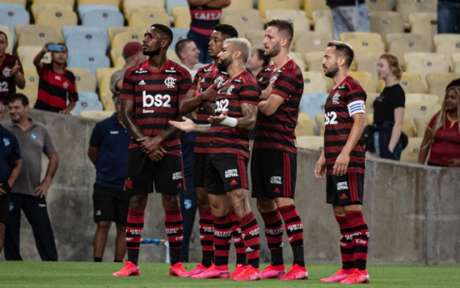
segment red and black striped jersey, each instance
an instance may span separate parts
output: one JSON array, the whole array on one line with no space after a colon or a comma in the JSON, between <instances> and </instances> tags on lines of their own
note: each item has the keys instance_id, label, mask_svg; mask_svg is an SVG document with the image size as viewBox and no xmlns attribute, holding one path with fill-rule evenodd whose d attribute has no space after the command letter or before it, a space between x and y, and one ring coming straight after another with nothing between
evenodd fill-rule
<instances>
[{"instance_id":1,"label":"red and black striped jersey","mask_svg":"<svg viewBox=\"0 0 460 288\"><path fill-rule=\"evenodd\" d=\"M230 117L237 118L243 117L242 108L242 104L245 103L257 106L260 94L260 89L254 76L246 69L237 76L224 82L221 87L217 90L216 105L215 114L225 114ZM217 124L211 126L209 133L211 138L208 149L209 153L216 154L231 154L247 158L249 158L249 130Z\"/></svg>"},{"instance_id":2,"label":"red and black striped jersey","mask_svg":"<svg viewBox=\"0 0 460 288\"><path fill-rule=\"evenodd\" d=\"M222 13L222 9L216 8L212 8L205 6L190 6L190 10L191 20L190 30L198 34L208 37L212 34L214 27L219 23Z\"/></svg>"},{"instance_id":3,"label":"red and black striped jersey","mask_svg":"<svg viewBox=\"0 0 460 288\"><path fill-rule=\"evenodd\" d=\"M195 97L201 94L213 84L216 84L218 87L228 79L228 74L224 72L219 71L215 64L211 63L199 69L195 77L192 85L192 89L195 90ZM210 135L207 133L197 133L194 150L195 153L205 154L208 153L208 145L210 141ZM195 122L202 125L205 124L209 124L208 119L210 115L204 107L200 106L195 112Z\"/></svg>"},{"instance_id":4,"label":"red and black striped jersey","mask_svg":"<svg viewBox=\"0 0 460 288\"><path fill-rule=\"evenodd\" d=\"M169 126L168 121L177 119L179 115L179 105L182 100L191 86L191 77L188 71L180 65L168 59L162 67L158 69L151 67L148 60L146 61L127 70L124 77L123 84L123 88L120 98L124 100L134 101L134 106L131 115L135 125L140 128L143 135L151 137L155 137ZM168 154L177 156L181 155L180 137L177 134L163 141L162 146ZM128 148L136 148L139 146L133 138Z\"/></svg>"},{"instance_id":5,"label":"red and black striped jersey","mask_svg":"<svg viewBox=\"0 0 460 288\"><path fill-rule=\"evenodd\" d=\"M341 83L331 90L325 104L325 125L324 150L326 159L327 173L331 174L334 163L345 145L351 131L354 122L353 115L360 113L365 113L365 109L366 93L357 81L348 75ZM365 151L362 138L350 153L350 160L348 168L348 173L353 173L364 174L365 164Z\"/></svg>"},{"instance_id":6,"label":"red and black striped jersey","mask_svg":"<svg viewBox=\"0 0 460 288\"><path fill-rule=\"evenodd\" d=\"M15 65L16 61L17 61L20 67L20 72L24 74L20 60L15 56L6 53L4 60L0 65L0 102L7 103L9 96L16 93L16 85L14 80L15 76L12 73L12 69Z\"/></svg>"},{"instance_id":7,"label":"red and black striped jersey","mask_svg":"<svg viewBox=\"0 0 460 288\"><path fill-rule=\"evenodd\" d=\"M67 69L62 74L54 72L52 64L44 64L41 68L37 70L39 77L39 84L37 100L34 108L48 111L57 112L66 109L70 101L78 101L78 96L75 77L73 73Z\"/></svg>"},{"instance_id":8,"label":"red and black striped jersey","mask_svg":"<svg viewBox=\"0 0 460 288\"><path fill-rule=\"evenodd\" d=\"M304 82L301 70L297 64L291 58L287 63L280 68L276 68L274 65L270 65L267 72L269 76L269 85L273 86L271 94L275 94L281 96L284 100L273 115L267 116L260 112L258 113L255 131L254 149L264 149L279 150L291 153L297 153L295 141L296 141L295 132L299 110L300 101L303 93Z\"/></svg>"},{"instance_id":9,"label":"red and black striped jersey","mask_svg":"<svg viewBox=\"0 0 460 288\"><path fill-rule=\"evenodd\" d=\"M268 87L270 79L272 72L272 70L270 66L266 66L268 67L264 67L256 76L257 81L260 88L262 90L266 89Z\"/></svg>"}]
</instances>

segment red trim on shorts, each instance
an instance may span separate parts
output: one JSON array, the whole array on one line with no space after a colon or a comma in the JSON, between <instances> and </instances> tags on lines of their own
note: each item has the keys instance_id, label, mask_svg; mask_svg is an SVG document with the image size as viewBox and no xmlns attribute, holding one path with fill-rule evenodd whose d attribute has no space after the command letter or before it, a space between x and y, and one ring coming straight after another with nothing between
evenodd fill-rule
<instances>
[{"instance_id":1,"label":"red trim on shorts","mask_svg":"<svg viewBox=\"0 0 460 288\"><path fill-rule=\"evenodd\" d=\"M242 188L247 189L249 188L247 174L245 162L242 158L238 157L237 160L237 164L240 176L240 179Z\"/></svg>"},{"instance_id":2,"label":"red trim on shorts","mask_svg":"<svg viewBox=\"0 0 460 288\"><path fill-rule=\"evenodd\" d=\"M356 185L356 181L355 174L348 174L349 189L351 195L351 200L354 202L358 200L357 197Z\"/></svg>"}]
</instances>

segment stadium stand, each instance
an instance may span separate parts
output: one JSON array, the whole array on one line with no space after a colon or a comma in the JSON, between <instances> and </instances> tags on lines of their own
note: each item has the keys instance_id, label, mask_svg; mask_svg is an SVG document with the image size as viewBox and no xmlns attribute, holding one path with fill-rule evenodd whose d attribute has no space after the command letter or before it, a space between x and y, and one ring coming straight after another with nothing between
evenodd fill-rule
<instances>
[{"instance_id":1,"label":"stadium stand","mask_svg":"<svg viewBox=\"0 0 460 288\"><path fill-rule=\"evenodd\" d=\"M17 49L17 53L18 57L20 60L23 67L26 67L35 69L35 67L33 63L33 60L38 53L43 49L43 46L19 46ZM46 53L42 60L43 63L50 63L51 61L51 57L50 53Z\"/></svg>"},{"instance_id":2,"label":"stadium stand","mask_svg":"<svg viewBox=\"0 0 460 288\"><path fill-rule=\"evenodd\" d=\"M371 12L392 11L392 7L390 5L390 1L386 0L368 0L366 1L368 8L368 10Z\"/></svg>"},{"instance_id":3,"label":"stadium stand","mask_svg":"<svg viewBox=\"0 0 460 288\"><path fill-rule=\"evenodd\" d=\"M92 72L87 69L81 68L71 68L69 69L75 76L75 78L77 87L77 91L82 92L91 92L95 93L96 92L97 84L96 78L94 76Z\"/></svg>"},{"instance_id":4,"label":"stadium stand","mask_svg":"<svg viewBox=\"0 0 460 288\"><path fill-rule=\"evenodd\" d=\"M235 10L227 11L222 15L221 20L221 24L231 24L237 29L239 33L243 34L247 31L259 30L262 31L263 27L263 22L257 10L252 9L248 10Z\"/></svg>"},{"instance_id":5,"label":"stadium stand","mask_svg":"<svg viewBox=\"0 0 460 288\"><path fill-rule=\"evenodd\" d=\"M402 74L400 83L406 94L407 93L427 93L428 91L422 78L418 73L403 72Z\"/></svg>"},{"instance_id":6,"label":"stadium stand","mask_svg":"<svg viewBox=\"0 0 460 288\"><path fill-rule=\"evenodd\" d=\"M350 75L358 81L366 92L368 93L372 93L377 92L377 81L374 76L373 77L371 73L362 71L352 71L351 70Z\"/></svg>"},{"instance_id":7,"label":"stadium stand","mask_svg":"<svg viewBox=\"0 0 460 288\"><path fill-rule=\"evenodd\" d=\"M27 96L32 107L35 103L37 98L38 90L39 78L35 67L24 67L24 72L26 84L24 89L18 89L17 91Z\"/></svg>"},{"instance_id":8,"label":"stadium stand","mask_svg":"<svg viewBox=\"0 0 460 288\"><path fill-rule=\"evenodd\" d=\"M332 14L330 10L316 10L312 12L312 17L314 24L314 32L324 34L328 35L332 35L333 31L333 23Z\"/></svg>"},{"instance_id":9,"label":"stadium stand","mask_svg":"<svg viewBox=\"0 0 460 288\"><path fill-rule=\"evenodd\" d=\"M404 21L407 22L409 21L409 16L411 13L418 12L436 12L436 5L437 1L435 0L397 0L396 3L396 10L400 13L403 18Z\"/></svg>"},{"instance_id":10,"label":"stadium stand","mask_svg":"<svg viewBox=\"0 0 460 288\"><path fill-rule=\"evenodd\" d=\"M331 84L330 80L326 78L322 72L313 71L309 71L307 72L303 72L304 84L304 94L308 93L327 92L331 85Z\"/></svg>"},{"instance_id":11,"label":"stadium stand","mask_svg":"<svg viewBox=\"0 0 460 288\"><path fill-rule=\"evenodd\" d=\"M17 25L25 25L30 23L30 16L28 12L23 5L6 3L0 3L0 24L8 26L13 29Z\"/></svg>"},{"instance_id":12,"label":"stadium stand","mask_svg":"<svg viewBox=\"0 0 460 288\"><path fill-rule=\"evenodd\" d=\"M174 20L174 27L177 28L187 29L187 31L190 27L191 19L190 13L188 7L174 7L171 14Z\"/></svg>"},{"instance_id":13,"label":"stadium stand","mask_svg":"<svg viewBox=\"0 0 460 288\"><path fill-rule=\"evenodd\" d=\"M410 13L409 18L411 29L411 33L421 35L425 37L429 40L430 48L432 50L432 41L433 37L437 32L437 13L419 12L421 13Z\"/></svg>"},{"instance_id":14,"label":"stadium stand","mask_svg":"<svg viewBox=\"0 0 460 288\"><path fill-rule=\"evenodd\" d=\"M129 15L128 22L129 26L135 28L144 29L153 23L158 23L163 24L170 27L170 19L163 8L154 7L156 8L151 8L143 10L133 10Z\"/></svg>"},{"instance_id":15,"label":"stadium stand","mask_svg":"<svg viewBox=\"0 0 460 288\"><path fill-rule=\"evenodd\" d=\"M443 98L444 98L446 87L451 81L460 78L460 74L450 73L441 73L431 72L426 75L426 80L428 88L429 93L437 96L438 98L438 103L441 103Z\"/></svg>"},{"instance_id":16,"label":"stadium stand","mask_svg":"<svg viewBox=\"0 0 460 288\"><path fill-rule=\"evenodd\" d=\"M49 26L39 25L25 25L23 26L16 26L16 34L18 37L18 46L43 46L47 43L52 42L54 43L63 42L63 39L61 33L55 29Z\"/></svg>"},{"instance_id":17,"label":"stadium stand","mask_svg":"<svg viewBox=\"0 0 460 288\"><path fill-rule=\"evenodd\" d=\"M314 18L314 16L313 16L315 11L320 11L329 10L330 12L330 8L326 5L326 1L324 0L304 0L303 6L306 14L309 18Z\"/></svg>"},{"instance_id":18,"label":"stadium stand","mask_svg":"<svg viewBox=\"0 0 460 288\"><path fill-rule=\"evenodd\" d=\"M301 112L300 112L298 116L297 126L296 127L295 132L296 136L307 136L314 135L315 124L308 114Z\"/></svg>"},{"instance_id":19,"label":"stadium stand","mask_svg":"<svg viewBox=\"0 0 460 288\"><path fill-rule=\"evenodd\" d=\"M431 52L431 41L422 35L415 34L411 33L391 33L386 35L386 41L388 44L388 53L395 55L399 60L400 64L404 64L404 54L411 52Z\"/></svg>"},{"instance_id":20,"label":"stadium stand","mask_svg":"<svg viewBox=\"0 0 460 288\"><path fill-rule=\"evenodd\" d=\"M315 52L308 52L303 54L304 58L305 66L308 71L315 71L322 72L322 65L321 63L324 53L325 52L319 51Z\"/></svg>"},{"instance_id":21,"label":"stadium stand","mask_svg":"<svg viewBox=\"0 0 460 288\"><path fill-rule=\"evenodd\" d=\"M166 5L165 3L166 10L169 15L172 15L173 9L176 8L186 8L188 11L188 4L187 0L166 0ZM236 2L238 1L232 1L232 3ZM252 7L253 6L249 7L252 8Z\"/></svg>"},{"instance_id":22,"label":"stadium stand","mask_svg":"<svg viewBox=\"0 0 460 288\"><path fill-rule=\"evenodd\" d=\"M307 18L303 10L289 9L273 9L265 11L267 20L268 21L275 19L281 19L286 20L293 23L294 29L294 33L298 33L295 31L300 31L309 30L312 25L311 20Z\"/></svg>"},{"instance_id":23,"label":"stadium stand","mask_svg":"<svg viewBox=\"0 0 460 288\"><path fill-rule=\"evenodd\" d=\"M332 40L332 34L317 33L313 31L302 31L296 35L294 46L294 51L302 53L315 52L319 52L319 51L323 52L328 42Z\"/></svg>"},{"instance_id":24,"label":"stadium stand","mask_svg":"<svg viewBox=\"0 0 460 288\"><path fill-rule=\"evenodd\" d=\"M355 55L374 54L380 55L385 52L385 45L382 38L380 34L367 32L345 32L340 34L340 40L347 42L352 46L355 53Z\"/></svg>"},{"instance_id":25,"label":"stadium stand","mask_svg":"<svg viewBox=\"0 0 460 288\"><path fill-rule=\"evenodd\" d=\"M97 27L77 26L65 26L62 30L63 35L66 45L69 50L78 50L82 49L95 50L99 50L106 51L108 47L109 41L107 31L103 29Z\"/></svg>"},{"instance_id":26,"label":"stadium stand","mask_svg":"<svg viewBox=\"0 0 460 288\"><path fill-rule=\"evenodd\" d=\"M371 29L372 32L379 33L383 37L390 33L404 33L404 25L403 20L400 14L396 12L390 11L378 11L369 13Z\"/></svg>"},{"instance_id":27,"label":"stadium stand","mask_svg":"<svg viewBox=\"0 0 460 288\"><path fill-rule=\"evenodd\" d=\"M402 151L401 157L401 161L406 162L417 162L419 150L422 141L422 137L411 137L409 139L407 147Z\"/></svg>"},{"instance_id":28,"label":"stadium stand","mask_svg":"<svg viewBox=\"0 0 460 288\"><path fill-rule=\"evenodd\" d=\"M280 9L296 9L296 10L300 9L301 5L300 0L259 0L258 3L258 9L261 16L261 17L266 18L266 12L267 10Z\"/></svg>"},{"instance_id":29,"label":"stadium stand","mask_svg":"<svg viewBox=\"0 0 460 288\"><path fill-rule=\"evenodd\" d=\"M76 104L75 108L72 111L72 115L79 115L83 111L102 111L103 109L102 105L98 99L97 93L93 92L79 92L78 95L79 99Z\"/></svg>"},{"instance_id":30,"label":"stadium stand","mask_svg":"<svg viewBox=\"0 0 460 288\"><path fill-rule=\"evenodd\" d=\"M109 58L105 55L105 51L97 51L86 50L82 51L69 51L68 64L69 68L85 68L95 74L97 68L104 67L110 67L110 62Z\"/></svg>"},{"instance_id":31,"label":"stadium stand","mask_svg":"<svg viewBox=\"0 0 460 288\"><path fill-rule=\"evenodd\" d=\"M405 65L406 71L409 72L419 73L424 81L425 81L427 74L431 72L446 73L450 72L451 66L450 58L449 58L442 54L430 53L415 52L411 52L404 55Z\"/></svg>"},{"instance_id":32,"label":"stadium stand","mask_svg":"<svg viewBox=\"0 0 460 288\"><path fill-rule=\"evenodd\" d=\"M436 34L438 35L434 35L434 41L435 49L436 53L440 53L449 56L455 53L459 53L460 51L460 35L456 34Z\"/></svg>"},{"instance_id":33,"label":"stadium stand","mask_svg":"<svg viewBox=\"0 0 460 288\"><path fill-rule=\"evenodd\" d=\"M327 96L327 93L322 92L311 92L309 93L304 93L301 99L300 107L300 111L306 113L310 118L314 119L314 117L324 109L324 104L326 100Z\"/></svg>"},{"instance_id":34,"label":"stadium stand","mask_svg":"<svg viewBox=\"0 0 460 288\"><path fill-rule=\"evenodd\" d=\"M108 9L101 6L101 8L96 10L91 10L84 13L80 14L82 25L87 26L94 26L98 27L107 28L113 26L124 26L124 18L122 14L118 10Z\"/></svg>"},{"instance_id":35,"label":"stadium stand","mask_svg":"<svg viewBox=\"0 0 460 288\"><path fill-rule=\"evenodd\" d=\"M127 1L123 1L122 4L123 9L125 16L130 17L134 11L138 11L155 10L159 8L164 10L165 4L165 0L157 0L153 1L149 0L131 0Z\"/></svg>"}]
</instances>

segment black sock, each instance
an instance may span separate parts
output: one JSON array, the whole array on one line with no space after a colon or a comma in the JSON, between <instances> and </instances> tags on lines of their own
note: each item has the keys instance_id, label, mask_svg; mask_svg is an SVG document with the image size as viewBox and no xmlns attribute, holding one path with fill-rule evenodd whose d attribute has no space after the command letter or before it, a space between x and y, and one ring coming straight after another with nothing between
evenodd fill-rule
<instances>
[{"instance_id":1,"label":"black sock","mask_svg":"<svg viewBox=\"0 0 460 288\"><path fill-rule=\"evenodd\" d=\"M94 257L94 262L102 262L102 259L104 258L100 257Z\"/></svg>"},{"instance_id":2,"label":"black sock","mask_svg":"<svg viewBox=\"0 0 460 288\"><path fill-rule=\"evenodd\" d=\"M303 246L294 246L292 247L293 255L293 263L301 266L305 266L304 255L304 250Z\"/></svg>"}]
</instances>

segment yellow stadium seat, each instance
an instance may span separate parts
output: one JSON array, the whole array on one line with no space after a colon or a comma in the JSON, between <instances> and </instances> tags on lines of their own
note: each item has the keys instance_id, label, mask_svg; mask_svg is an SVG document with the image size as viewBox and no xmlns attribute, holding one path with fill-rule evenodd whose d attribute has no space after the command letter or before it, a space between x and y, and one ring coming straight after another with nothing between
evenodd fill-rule
<instances>
[{"instance_id":1,"label":"yellow stadium seat","mask_svg":"<svg viewBox=\"0 0 460 288\"><path fill-rule=\"evenodd\" d=\"M156 1L148 0L124 0L123 3L123 9L125 16L129 19L134 11L154 10L160 8L160 9L164 9L165 5L165 0L154 0Z\"/></svg>"},{"instance_id":2,"label":"yellow stadium seat","mask_svg":"<svg viewBox=\"0 0 460 288\"><path fill-rule=\"evenodd\" d=\"M453 80L458 79L460 78L460 74L448 73L428 73L426 77L427 85L428 83L429 93L432 94L437 95L439 100L439 103L441 103L444 97L446 89L446 86Z\"/></svg>"},{"instance_id":3,"label":"yellow stadium seat","mask_svg":"<svg viewBox=\"0 0 460 288\"><path fill-rule=\"evenodd\" d=\"M355 54L355 58L357 67L357 70L371 73L371 74L374 78L378 78L377 77L376 69L378 60L380 55L376 54L366 54L362 55L358 54Z\"/></svg>"},{"instance_id":4,"label":"yellow stadium seat","mask_svg":"<svg viewBox=\"0 0 460 288\"><path fill-rule=\"evenodd\" d=\"M423 137L411 137L409 139L407 147L402 151L401 156L401 162L406 162L417 163L418 159L418 155L420 150L420 146L422 142Z\"/></svg>"},{"instance_id":5,"label":"yellow stadium seat","mask_svg":"<svg viewBox=\"0 0 460 288\"><path fill-rule=\"evenodd\" d=\"M68 10L73 11L73 4L64 2L64 0L62 4L60 0L49 1L42 1L36 2L35 0L31 7L31 12L35 19L36 19L39 13L48 10L54 11L59 10Z\"/></svg>"},{"instance_id":6,"label":"yellow stadium seat","mask_svg":"<svg viewBox=\"0 0 460 288\"><path fill-rule=\"evenodd\" d=\"M190 27L191 19L190 12L188 7L174 7L171 13L174 19L174 27L177 28L182 28L189 29Z\"/></svg>"},{"instance_id":7,"label":"yellow stadium seat","mask_svg":"<svg viewBox=\"0 0 460 288\"><path fill-rule=\"evenodd\" d=\"M373 12L369 13L371 29L372 32L378 33L384 37L386 34L393 33L404 33L404 25L403 20L400 14L396 12L388 11L380 11L378 12Z\"/></svg>"},{"instance_id":8,"label":"yellow stadium seat","mask_svg":"<svg viewBox=\"0 0 460 288\"><path fill-rule=\"evenodd\" d=\"M332 39L332 35L327 34L323 33L318 33L311 31L304 31L299 33L298 33L296 39L295 37L294 50L297 52L303 53L324 51L327 45Z\"/></svg>"},{"instance_id":9,"label":"yellow stadium seat","mask_svg":"<svg viewBox=\"0 0 460 288\"><path fill-rule=\"evenodd\" d=\"M249 10L234 10L226 12L221 18L220 23L225 24L229 24L235 27L238 31L238 32L242 34L247 31L254 30L263 30L263 23L261 18L257 10L251 9Z\"/></svg>"},{"instance_id":10,"label":"yellow stadium seat","mask_svg":"<svg viewBox=\"0 0 460 288\"><path fill-rule=\"evenodd\" d=\"M417 130L414 121L413 117L409 115L405 114L404 117L404 119L402 131L409 137L417 137Z\"/></svg>"},{"instance_id":11,"label":"yellow stadium seat","mask_svg":"<svg viewBox=\"0 0 460 288\"><path fill-rule=\"evenodd\" d=\"M223 11L238 10L242 10L253 9L253 1L251 0L232 0L230 5L222 10L225 10Z\"/></svg>"},{"instance_id":12,"label":"yellow stadium seat","mask_svg":"<svg viewBox=\"0 0 460 288\"><path fill-rule=\"evenodd\" d=\"M295 133L296 137L303 136L307 136L314 135L314 131L315 125L312 119L306 113L300 112L298 116L297 125L295 131Z\"/></svg>"},{"instance_id":13,"label":"yellow stadium seat","mask_svg":"<svg viewBox=\"0 0 460 288\"><path fill-rule=\"evenodd\" d=\"M377 54L379 55L385 52L385 45L380 34L376 33L362 32L345 32L340 34L340 40L349 43L353 48L355 54Z\"/></svg>"},{"instance_id":14,"label":"yellow stadium seat","mask_svg":"<svg viewBox=\"0 0 460 288\"><path fill-rule=\"evenodd\" d=\"M168 49L167 53L167 57L168 59L173 61L177 63L181 63L181 62L177 55L173 49Z\"/></svg>"},{"instance_id":15,"label":"yellow stadium seat","mask_svg":"<svg viewBox=\"0 0 460 288\"><path fill-rule=\"evenodd\" d=\"M352 71L351 70L350 75L359 82L362 87L366 92L367 93L373 93L377 92L377 82L374 78L371 73L362 71Z\"/></svg>"},{"instance_id":16,"label":"yellow stadium seat","mask_svg":"<svg viewBox=\"0 0 460 288\"><path fill-rule=\"evenodd\" d=\"M300 9L300 0L259 0L258 3L258 7L260 14L264 19L265 17L265 13L267 10L278 9Z\"/></svg>"},{"instance_id":17,"label":"yellow stadium seat","mask_svg":"<svg viewBox=\"0 0 460 288\"><path fill-rule=\"evenodd\" d=\"M324 135L325 125L324 126L325 117L323 112L321 112L316 115L314 120L316 125L316 130L319 131L318 135Z\"/></svg>"},{"instance_id":18,"label":"yellow stadium seat","mask_svg":"<svg viewBox=\"0 0 460 288\"><path fill-rule=\"evenodd\" d=\"M423 35L425 37L431 40L435 34L437 34L437 13L411 13L409 16L409 20L411 28L411 33ZM430 41L430 49L432 46L432 41Z\"/></svg>"},{"instance_id":19,"label":"yellow stadium seat","mask_svg":"<svg viewBox=\"0 0 460 288\"><path fill-rule=\"evenodd\" d=\"M306 70L306 67L303 56L301 53L297 52L290 52L289 55L290 59L291 57L303 72L304 71Z\"/></svg>"},{"instance_id":20,"label":"yellow stadium seat","mask_svg":"<svg viewBox=\"0 0 460 288\"><path fill-rule=\"evenodd\" d=\"M326 78L322 72L312 71L306 71L308 72L303 72L304 84L304 94L311 93L315 93L322 92L327 93L331 86L331 82Z\"/></svg>"},{"instance_id":21,"label":"yellow stadium seat","mask_svg":"<svg viewBox=\"0 0 460 288\"><path fill-rule=\"evenodd\" d=\"M114 67L117 68L121 69L125 64L126 63L123 57L121 56L117 58L114 63Z\"/></svg>"},{"instance_id":22,"label":"yellow stadium seat","mask_svg":"<svg viewBox=\"0 0 460 288\"><path fill-rule=\"evenodd\" d=\"M436 53L440 53L445 54L449 56L452 54L456 53L460 53L460 35L458 34L436 34L438 35L434 35L434 43L436 51Z\"/></svg>"},{"instance_id":23,"label":"yellow stadium seat","mask_svg":"<svg viewBox=\"0 0 460 288\"><path fill-rule=\"evenodd\" d=\"M309 53L304 53L304 61L306 65L306 69L309 71L316 71L321 72L323 71L322 66L322 62L321 64L324 54L324 52L307 52Z\"/></svg>"},{"instance_id":24,"label":"yellow stadium seat","mask_svg":"<svg viewBox=\"0 0 460 288\"><path fill-rule=\"evenodd\" d=\"M313 18L314 11L323 10L330 10L326 3L326 0L304 0L304 4L303 2L305 12L308 17Z\"/></svg>"},{"instance_id":25,"label":"yellow stadium seat","mask_svg":"<svg viewBox=\"0 0 460 288\"><path fill-rule=\"evenodd\" d=\"M23 67L27 67L31 68L35 67L33 63L33 60L38 53L43 49L43 46L19 46L17 49L17 54L23 66ZM51 61L51 57L50 53L46 53L42 60L43 63L50 63Z\"/></svg>"},{"instance_id":26,"label":"yellow stadium seat","mask_svg":"<svg viewBox=\"0 0 460 288\"><path fill-rule=\"evenodd\" d=\"M120 4L121 0L77 0L78 5L104 5L117 6L117 8Z\"/></svg>"},{"instance_id":27,"label":"yellow stadium seat","mask_svg":"<svg viewBox=\"0 0 460 288\"><path fill-rule=\"evenodd\" d=\"M331 10L315 10L312 15L314 24L314 31L317 33L324 33L328 35L332 35L333 33L333 23L332 14Z\"/></svg>"},{"instance_id":28,"label":"yellow stadium seat","mask_svg":"<svg viewBox=\"0 0 460 288\"><path fill-rule=\"evenodd\" d=\"M250 42L253 47L262 47L262 45L265 33L263 30L256 30L252 31L246 31L244 34L244 35Z\"/></svg>"},{"instance_id":29,"label":"yellow stadium seat","mask_svg":"<svg viewBox=\"0 0 460 288\"><path fill-rule=\"evenodd\" d=\"M415 133L417 137L424 137L425 132L428 125L432 118L436 113L435 111L435 114L427 116L428 117L416 117L412 120L414 120Z\"/></svg>"},{"instance_id":30,"label":"yellow stadium seat","mask_svg":"<svg viewBox=\"0 0 460 288\"><path fill-rule=\"evenodd\" d=\"M97 82L92 72L86 69L80 68L69 68L70 72L71 70L75 76L76 80L77 91L88 92L96 92Z\"/></svg>"},{"instance_id":31,"label":"yellow stadium seat","mask_svg":"<svg viewBox=\"0 0 460 288\"><path fill-rule=\"evenodd\" d=\"M104 110L109 111L113 111L115 110L114 105L112 99L112 94L110 84L111 77L112 75L117 69L111 68L97 68L96 72L96 76L98 83L99 89L99 93Z\"/></svg>"},{"instance_id":32,"label":"yellow stadium seat","mask_svg":"<svg viewBox=\"0 0 460 288\"><path fill-rule=\"evenodd\" d=\"M324 145L324 137L322 136L299 136L301 137L296 137L296 145L298 148L307 149L311 150L318 151L322 149Z\"/></svg>"},{"instance_id":33,"label":"yellow stadium seat","mask_svg":"<svg viewBox=\"0 0 460 288\"><path fill-rule=\"evenodd\" d=\"M373 113L373 104L375 100L379 95L379 93L372 92L370 93L366 93L367 98L366 99L366 113Z\"/></svg>"},{"instance_id":34,"label":"yellow stadium seat","mask_svg":"<svg viewBox=\"0 0 460 288\"><path fill-rule=\"evenodd\" d=\"M141 28L148 28L151 24L156 23L163 24L170 27L170 19L166 12L163 8L158 8L156 9L152 9L138 10L132 11L128 19L128 24L130 27Z\"/></svg>"},{"instance_id":35,"label":"yellow stadium seat","mask_svg":"<svg viewBox=\"0 0 460 288\"><path fill-rule=\"evenodd\" d=\"M442 54L432 53L413 52L411 53L407 53L404 55L406 71L411 72L418 73L422 76L422 80L425 80L426 75L431 72L446 73L450 72L451 63L449 58Z\"/></svg>"},{"instance_id":36,"label":"yellow stadium seat","mask_svg":"<svg viewBox=\"0 0 460 288\"><path fill-rule=\"evenodd\" d=\"M403 89L404 89L405 93L427 93L428 91L421 76L417 73L403 72L401 77L400 84Z\"/></svg>"},{"instance_id":37,"label":"yellow stadium seat","mask_svg":"<svg viewBox=\"0 0 460 288\"><path fill-rule=\"evenodd\" d=\"M111 111L81 111L80 114L81 117L94 120L99 120L99 121L107 118L109 117L114 113Z\"/></svg>"},{"instance_id":38,"label":"yellow stadium seat","mask_svg":"<svg viewBox=\"0 0 460 288\"><path fill-rule=\"evenodd\" d=\"M439 102L437 95L425 94L415 94L408 93L406 96L406 108L405 115L415 118L416 117L423 118L430 117L436 113L441 108L441 104Z\"/></svg>"},{"instance_id":39,"label":"yellow stadium seat","mask_svg":"<svg viewBox=\"0 0 460 288\"><path fill-rule=\"evenodd\" d=\"M71 10L68 6L48 6L45 10L38 10L37 15L34 22L38 25L51 26L59 32L63 26L72 26L77 25L78 18L75 12ZM63 7L68 7L64 9Z\"/></svg>"},{"instance_id":40,"label":"yellow stadium seat","mask_svg":"<svg viewBox=\"0 0 460 288\"><path fill-rule=\"evenodd\" d=\"M133 41L142 42L144 36L144 32L141 32L141 30L132 30L130 31L122 32L118 34L114 37L112 42L111 45L111 49L110 54L112 61L115 61L118 57L122 55L122 51L126 43Z\"/></svg>"},{"instance_id":41,"label":"yellow stadium seat","mask_svg":"<svg viewBox=\"0 0 460 288\"><path fill-rule=\"evenodd\" d=\"M395 55L399 60L401 65L405 64L404 63L404 54L411 52L431 52L431 40L421 35L410 33L392 33L386 35L386 40L388 44L388 53Z\"/></svg>"},{"instance_id":42,"label":"yellow stadium seat","mask_svg":"<svg viewBox=\"0 0 460 288\"><path fill-rule=\"evenodd\" d=\"M460 53L455 53L453 54L452 55L452 60L454 67L454 73L460 74Z\"/></svg>"},{"instance_id":43,"label":"yellow stadium seat","mask_svg":"<svg viewBox=\"0 0 460 288\"><path fill-rule=\"evenodd\" d=\"M26 84L24 89L18 89L17 92L25 94L28 98L30 103L30 107L33 107L37 99L39 79L37 72L35 68L28 68L24 67L24 72L25 80Z\"/></svg>"},{"instance_id":44,"label":"yellow stadium seat","mask_svg":"<svg viewBox=\"0 0 460 288\"><path fill-rule=\"evenodd\" d=\"M139 29L135 29L131 27L123 26L125 27L110 27L106 30L108 30L108 35L111 42L112 42L114 37L118 34L124 32L136 32L140 33L141 30L145 33L145 29Z\"/></svg>"},{"instance_id":45,"label":"yellow stadium seat","mask_svg":"<svg viewBox=\"0 0 460 288\"><path fill-rule=\"evenodd\" d=\"M294 28L294 33L298 33L295 31L299 31L310 30L311 25L310 21L302 10L286 9L273 9L266 11L266 17L268 21L275 19L280 19L288 21L292 23Z\"/></svg>"},{"instance_id":46,"label":"yellow stadium seat","mask_svg":"<svg viewBox=\"0 0 460 288\"><path fill-rule=\"evenodd\" d=\"M436 4L437 0L397 0L396 10L402 15L405 22L409 21L409 16L411 13L418 12L429 12L434 13L438 10Z\"/></svg>"},{"instance_id":47,"label":"yellow stadium seat","mask_svg":"<svg viewBox=\"0 0 460 288\"><path fill-rule=\"evenodd\" d=\"M13 39L13 34L9 27L5 25L0 25L0 31L4 32L7 36L8 40L8 46L6 52L11 54L15 45L15 41Z\"/></svg>"},{"instance_id":48,"label":"yellow stadium seat","mask_svg":"<svg viewBox=\"0 0 460 288\"><path fill-rule=\"evenodd\" d=\"M27 0L1 0L1 3L4 3L17 4L21 5L25 7L26 5Z\"/></svg>"},{"instance_id":49,"label":"yellow stadium seat","mask_svg":"<svg viewBox=\"0 0 460 288\"><path fill-rule=\"evenodd\" d=\"M16 26L16 34L18 38L18 46L43 46L47 43L51 42L55 43L59 42L63 42L62 35L56 31L53 27L41 25L25 25L21 26Z\"/></svg>"},{"instance_id":50,"label":"yellow stadium seat","mask_svg":"<svg viewBox=\"0 0 460 288\"><path fill-rule=\"evenodd\" d=\"M388 0L367 0L366 3L370 12L389 11L391 11L392 10L390 4Z\"/></svg>"},{"instance_id":51,"label":"yellow stadium seat","mask_svg":"<svg viewBox=\"0 0 460 288\"><path fill-rule=\"evenodd\" d=\"M113 96L111 92L103 94L101 91L100 96L101 102L105 111L111 112L115 111L115 108L113 100Z\"/></svg>"},{"instance_id":52,"label":"yellow stadium seat","mask_svg":"<svg viewBox=\"0 0 460 288\"><path fill-rule=\"evenodd\" d=\"M56 4L64 6L69 6L74 7L75 1L76 0L32 0L32 6L38 4Z\"/></svg>"}]
</instances>

